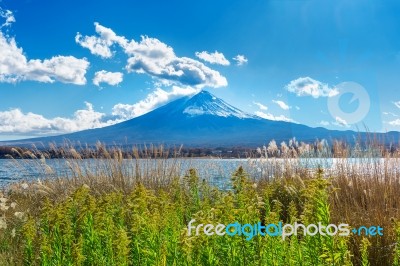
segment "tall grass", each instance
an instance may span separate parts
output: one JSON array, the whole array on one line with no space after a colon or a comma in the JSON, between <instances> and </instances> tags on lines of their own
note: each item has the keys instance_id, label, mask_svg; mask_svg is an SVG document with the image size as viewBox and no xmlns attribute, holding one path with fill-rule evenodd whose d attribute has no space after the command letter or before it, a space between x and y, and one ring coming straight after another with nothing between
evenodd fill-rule
<instances>
[{"instance_id":1,"label":"tall grass","mask_svg":"<svg viewBox=\"0 0 400 266\"><path fill-rule=\"evenodd\" d=\"M65 173L58 173L53 169L44 167L50 154L37 151L22 156L38 159L25 161L15 160L23 170L25 164L37 164L52 178L31 182L21 182L8 186L0 196L0 264L11 265L258 265L400 265L400 225L400 172L395 170L399 162L396 156L386 153L387 160L376 160L371 156L359 156L364 158L355 164L344 158L338 158L326 169L312 167L302 154L305 150L311 158L310 149L293 149L290 156L284 156L280 159L271 158L271 150L245 163L261 169L258 177L250 176L241 168L232 174L230 189L222 190L212 185L193 168L182 176L182 160L162 147L151 146L145 150L133 149L129 160L124 160L123 151L118 148L107 149L99 144L92 153L97 160L88 160L72 147L62 149L71 170ZM300 236L283 240L279 237L257 236L247 242L245 236L224 236L188 235L187 226L191 219L195 219L197 224L240 223L295 223L347 223L353 226L368 225L378 225L384 228L384 235L375 237L360 237L352 235L348 237ZM353 151L336 147L335 154L347 155Z\"/></svg>"}]
</instances>

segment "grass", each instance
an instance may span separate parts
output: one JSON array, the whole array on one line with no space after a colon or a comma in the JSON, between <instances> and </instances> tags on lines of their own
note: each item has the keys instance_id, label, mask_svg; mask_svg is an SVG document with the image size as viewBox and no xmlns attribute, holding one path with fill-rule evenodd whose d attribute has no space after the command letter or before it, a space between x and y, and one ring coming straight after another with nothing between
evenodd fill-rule
<instances>
[{"instance_id":1,"label":"grass","mask_svg":"<svg viewBox=\"0 0 400 266\"><path fill-rule=\"evenodd\" d=\"M250 176L240 167L231 176L230 189L221 190L211 184L193 168L181 177L182 162L161 147L151 147L146 151L132 150L133 158L124 161L120 148L107 150L101 145L97 146L95 154L102 158L94 161L82 159L81 155L72 148L66 149L70 171L65 176L32 182L21 182L8 186L0 197L0 265L400 265L400 173L392 168L400 164L394 153L380 153L391 160L373 160L370 154L365 153L357 167L345 159L352 151L337 144L330 155L319 142L316 149L292 143L281 149L260 149L258 158L249 160L249 164L262 165L262 176L257 178ZM320 222L324 225L346 223L353 227L378 225L384 228L384 235L372 237L358 236L291 236L284 240L280 237L256 236L248 241L245 236L188 235L188 224L194 218L196 224L241 223L300 223L307 224ZM330 169L309 169L297 158L306 153L310 158L310 150L338 158ZM23 169L25 162L31 166L36 163L48 172L55 170L44 167L48 153L23 154L39 160L15 161ZM280 154L283 159L265 158Z\"/></svg>"}]
</instances>

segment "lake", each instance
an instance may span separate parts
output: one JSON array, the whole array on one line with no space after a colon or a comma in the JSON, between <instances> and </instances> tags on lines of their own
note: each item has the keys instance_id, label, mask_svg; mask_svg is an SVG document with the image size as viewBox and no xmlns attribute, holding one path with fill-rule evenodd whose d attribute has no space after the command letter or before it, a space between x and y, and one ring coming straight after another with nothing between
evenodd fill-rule
<instances>
[{"instance_id":1,"label":"lake","mask_svg":"<svg viewBox=\"0 0 400 266\"><path fill-rule=\"evenodd\" d=\"M144 159L132 160L126 159L120 164L121 170L125 175L133 176L139 172L143 175L162 175L171 174L183 176L190 168L195 168L198 172L200 177L222 188L228 185L229 179L234 171L241 165L252 178L256 179L263 178L271 178L291 169L294 172L304 169L313 171L319 166L324 167L326 175L333 174L339 171L356 171L368 176L389 171L393 174L400 174L400 159L364 158L339 159L323 158L275 159L277 158L263 159L189 159ZM114 164L113 160L99 159L74 160L64 159L32 160L17 160L5 159L0 161L0 186L4 186L11 183L24 180L28 181L40 179L60 177L71 178L78 168L83 174L90 174L95 175L101 173L106 175Z\"/></svg>"}]
</instances>

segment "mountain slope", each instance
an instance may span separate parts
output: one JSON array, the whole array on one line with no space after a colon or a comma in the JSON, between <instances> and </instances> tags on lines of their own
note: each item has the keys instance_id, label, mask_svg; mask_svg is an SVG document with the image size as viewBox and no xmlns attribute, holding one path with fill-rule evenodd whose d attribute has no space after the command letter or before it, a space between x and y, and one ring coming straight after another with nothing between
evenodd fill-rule
<instances>
[{"instance_id":1,"label":"mountain slope","mask_svg":"<svg viewBox=\"0 0 400 266\"><path fill-rule=\"evenodd\" d=\"M368 136L363 133L359 134L353 131L342 131L328 130L324 128L315 128L293 123L267 120L244 112L230 105L206 91L202 91L194 96L181 98L141 116L115 125L97 129L87 130L59 136L15 141L4 143L10 145L25 145L33 143L42 143L46 144L50 142L62 143L67 139L73 142L79 142L85 144L93 144L99 141L109 144L145 144L143 143L178 145L205 147L226 146L259 146L274 138L278 142L294 137L303 141L313 141L317 139L341 139L351 142L358 137L366 138ZM400 136L399 132L392 132L385 134L378 134L378 137L384 137L388 140L398 140Z\"/></svg>"}]
</instances>

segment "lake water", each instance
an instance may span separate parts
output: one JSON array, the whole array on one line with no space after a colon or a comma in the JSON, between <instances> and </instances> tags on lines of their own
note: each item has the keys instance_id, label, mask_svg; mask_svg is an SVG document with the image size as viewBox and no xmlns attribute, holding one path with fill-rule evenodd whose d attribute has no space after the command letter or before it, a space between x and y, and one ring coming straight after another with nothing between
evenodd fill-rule
<instances>
[{"instance_id":1,"label":"lake water","mask_svg":"<svg viewBox=\"0 0 400 266\"><path fill-rule=\"evenodd\" d=\"M251 178L257 179L262 178L272 178L277 175L290 168L295 172L300 169L315 170L318 166L322 166L327 174L331 174L338 171L356 171L365 174L366 176L389 171L394 174L400 174L400 159L363 158L343 159L311 158L290 159L277 159L273 158L269 159L160 159L122 160L121 171L126 175L134 176L138 168L143 176L151 172L160 175L164 175L170 173L182 176L191 168L195 168L198 172L200 177L220 187L224 187L229 184L229 179L234 171L240 166L244 168ZM71 177L78 168L85 175L91 174L95 175L100 173L107 174L105 169L109 169L115 164L110 160L91 159L83 160L51 159L45 161L37 160L11 160L5 159L0 161L0 186L4 186L13 182L25 180L29 181L33 180L58 177Z\"/></svg>"},{"instance_id":2,"label":"lake water","mask_svg":"<svg viewBox=\"0 0 400 266\"><path fill-rule=\"evenodd\" d=\"M139 168L143 175L149 174L145 171L151 171L158 172L162 170L167 171L171 171L176 174L183 176L189 169L193 168L197 170L200 177L216 183L222 183L228 180L230 176L239 166L243 166L252 176L260 176L260 169L257 169L249 160L241 159L141 159L137 160L123 160L122 167L124 174L131 176L135 174L136 168ZM109 165L115 165L112 161L108 160L91 159L83 160L51 159L45 161L37 160L0 160L0 187L13 182L27 180L33 180L58 177L71 177L78 167L83 173L88 174L89 171L94 174L104 171L103 169L110 169Z\"/></svg>"}]
</instances>

